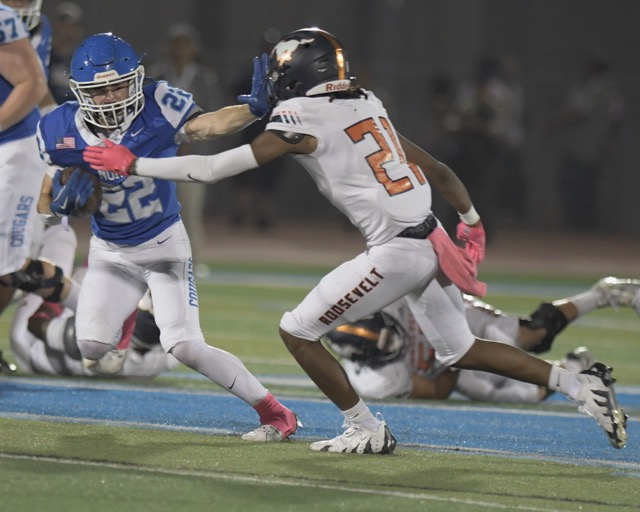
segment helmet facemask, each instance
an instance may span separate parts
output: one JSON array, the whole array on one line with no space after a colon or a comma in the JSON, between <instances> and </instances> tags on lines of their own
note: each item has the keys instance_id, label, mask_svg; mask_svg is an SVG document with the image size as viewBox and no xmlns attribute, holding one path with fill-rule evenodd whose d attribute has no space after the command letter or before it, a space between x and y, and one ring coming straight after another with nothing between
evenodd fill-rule
<instances>
[{"instance_id":1,"label":"helmet facemask","mask_svg":"<svg viewBox=\"0 0 640 512\"><path fill-rule=\"evenodd\" d=\"M97 73L93 82L80 82L70 79L70 87L78 101L84 120L97 127L112 130L119 128L131 122L141 111L144 105L143 83L144 79L144 68L140 64L133 72L119 76L117 72L113 70L102 73ZM126 99L100 105L95 104L93 97L96 91L106 87L115 88L123 84L128 84L128 95Z\"/></svg>"},{"instance_id":2,"label":"helmet facemask","mask_svg":"<svg viewBox=\"0 0 640 512\"><path fill-rule=\"evenodd\" d=\"M13 9L19 17L20 16L27 30L30 31L34 29L40 22L42 0L31 0L27 6L23 7L15 7L5 2L0 2L0 4L4 5Z\"/></svg>"},{"instance_id":3,"label":"helmet facemask","mask_svg":"<svg viewBox=\"0 0 640 512\"><path fill-rule=\"evenodd\" d=\"M340 326L326 334L323 339L331 351L342 358L377 368L398 360L403 357L407 349L407 337L406 333L399 323L385 313L377 313L353 323Z\"/></svg>"}]
</instances>

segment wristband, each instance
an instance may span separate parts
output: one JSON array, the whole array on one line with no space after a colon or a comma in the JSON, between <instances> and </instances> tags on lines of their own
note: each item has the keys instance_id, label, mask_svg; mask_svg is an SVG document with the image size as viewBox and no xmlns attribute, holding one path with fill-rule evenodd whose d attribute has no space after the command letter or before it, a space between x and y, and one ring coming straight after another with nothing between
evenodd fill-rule
<instances>
[{"instance_id":1,"label":"wristband","mask_svg":"<svg viewBox=\"0 0 640 512\"><path fill-rule=\"evenodd\" d=\"M463 214L459 213L460 219L467 225L471 225L475 224L480 221L480 217L472 204L470 210Z\"/></svg>"}]
</instances>

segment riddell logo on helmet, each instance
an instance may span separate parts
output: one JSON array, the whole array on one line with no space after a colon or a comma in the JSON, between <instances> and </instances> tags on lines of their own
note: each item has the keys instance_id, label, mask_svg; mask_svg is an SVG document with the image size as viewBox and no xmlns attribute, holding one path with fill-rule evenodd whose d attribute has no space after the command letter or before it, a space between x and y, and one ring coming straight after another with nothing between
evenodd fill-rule
<instances>
[{"instance_id":1,"label":"riddell logo on helmet","mask_svg":"<svg viewBox=\"0 0 640 512\"><path fill-rule=\"evenodd\" d=\"M96 81L113 79L114 78L118 78L120 75L114 70L110 70L105 72L97 73L94 76L94 80Z\"/></svg>"},{"instance_id":2,"label":"riddell logo on helmet","mask_svg":"<svg viewBox=\"0 0 640 512\"><path fill-rule=\"evenodd\" d=\"M349 89L350 85L350 84L343 81L336 83L329 83L325 85L325 88L326 92L334 92L343 91Z\"/></svg>"}]
</instances>

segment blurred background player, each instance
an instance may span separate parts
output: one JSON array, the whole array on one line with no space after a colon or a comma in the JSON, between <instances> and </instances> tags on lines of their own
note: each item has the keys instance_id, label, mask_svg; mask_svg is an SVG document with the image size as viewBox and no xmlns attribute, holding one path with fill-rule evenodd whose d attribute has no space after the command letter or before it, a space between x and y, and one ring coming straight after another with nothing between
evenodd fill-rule
<instances>
[{"instance_id":1,"label":"blurred background player","mask_svg":"<svg viewBox=\"0 0 640 512\"><path fill-rule=\"evenodd\" d=\"M180 207L175 194L175 184L169 181L134 177L126 178L112 172L98 172L103 190L101 209L93 215L88 267L80 294L76 320L77 343L85 365L90 369L119 342L121 328L148 288L152 294L162 347L181 362L204 375L254 407L262 425L243 438L255 441L281 441L297 431L297 418L259 383L236 356L206 344L200 327L199 306L189 239L179 214ZM163 81L143 85L145 71L137 54L127 42L110 33L100 33L84 39L71 60L70 86L78 102L66 102L39 122L38 135L42 158L53 167L43 180L38 210L44 214L68 215L83 203L82 192L86 190L87 173L74 174L66 185L61 185L59 167L84 165L82 153L85 147L110 140L125 144L138 155L161 157L176 155L178 143L209 139L241 129L266 112L259 106L267 101L262 88L262 68L256 67L256 86L248 100L253 106L238 105L205 114L193 100L192 95Z\"/></svg>"},{"instance_id":2,"label":"blurred background player","mask_svg":"<svg viewBox=\"0 0 640 512\"><path fill-rule=\"evenodd\" d=\"M0 45L0 99L0 200L0 312L5 309L17 289L35 293L53 302L62 302L74 309L77 298L77 289L63 273L61 268L48 261L30 258L30 252L38 231L42 227L36 209L39 188L45 173L46 166L39 157L35 133L40 115L37 108L48 94L44 69L48 61L48 48L50 44L50 34L45 23L41 25L40 8L41 1L27 2L10 2L19 8L20 17L4 4L0 4L0 23L3 27L4 37ZM40 55L33 49L32 45L39 47Z\"/></svg>"},{"instance_id":3,"label":"blurred background player","mask_svg":"<svg viewBox=\"0 0 640 512\"><path fill-rule=\"evenodd\" d=\"M267 163L259 169L250 170L228 179L232 194L230 208L229 223L233 230L253 227L262 232L268 232L276 227L278 214L276 196L284 170L284 162L280 159ZM234 141L236 145L248 144L264 130L269 118L265 116L236 136ZM247 74L234 88L238 94L249 89L251 84L251 76ZM267 42L266 32L259 53L268 53L273 45Z\"/></svg>"},{"instance_id":4,"label":"blurred background player","mask_svg":"<svg viewBox=\"0 0 640 512\"><path fill-rule=\"evenodd\" d=\"M433 347L417 324L405 301L401 299L380 312L356 322L341 326L326 334L324 341L333 352L339 356L352 384L361 396L374 399L401 398L446 399L455 391L471 399L490 402L536 403L548 397L552 392L545 386L539 386L480 371L448 369L436 360ZM549 351L556 336L568 325L584 315L603 307L633 307L640 315L640 280L608 277L597 282L591 289L573 296L542 304L527 318L507 314L471 296L465 295L465 313L472 331L478 337L498 340L534 353L543 353ZM591 367L596 360L588 349L580 347L556 363L575 372L580 372Z\"/></svg>"},{"instance_id":5,"label":"blurred background player","mask_svg":"<svg viewBox=\"0 0 640 512\"><path fill-rule=\"evenodd\" d=\"M598 221L602 215L599 197L609 165L615 156L625 115L625 104L615 79L609 62L594 56L585 63L579 82L573 85L568 93L563 107L555 126L556 136L560 143L560 161L557 177L558 195L563 198L561 204L565 223L569 228L592 231L598 227ZM619 172L613 166L610 172Z\"/></svg>"},{"instance_id":6,"label":"blurred background player","mask_svg":"<svg viewBox=\"0 0 640 512\"><path fill-rule=\"evenodd\" d=\"M51 15L52 38L49 80L49 87L56 102L60 104L73 98L69 86L69 66L73 53L84 37L84 13L82 9L77 3L70 1L65 1L57 4Z\"/></svg>"},{"instance_id":7,"label":"blurred background player","mask_svg":"<svg viewBox=\"0 0 640 512\"><path fill-rule=\"evenodd\" d=\"M12 323L10 336L11 348L19 370L27 374L42 374L64 376L94 376L120 378L124 377L149 379L175 368L180 364L172 355L165 352L160 343L160 334L155 322L150 294L146 293L138 306L136 313L125 322L120 339L115 348L104 355L93 368L89 369L84 366L75 336L74 315L71 310L51 311L44 322L59 319L63 321L63 329L46 329L46 336L40 337L35 334L32 325L38 318L36 311L40 307L41 299L33 294L25 295L18 303Z\"/></svg>"},{"instance_id":8,"label":"blurred background player","mask_svg":"<svg viewBox=\"0 0 640 512\"><path fill-rule=\"evenodd\" d=\"M11 7L21 18L24 24L25 28L29 31L31 43L39 58L46 77L49 78L52 43L52 27L47 17L41 12L42 0L5 0L0 3ZM57 106L57 102L49 89L37 105L42 116Z\"/></svg>"},{"instance_id":9,"label":"blurred background player","mask_svg":"<svg viewBox=\"0 0 640 512\"><path fill-rule=\"evenodd\" d=\"M437 357L446 366L490 372L560 391L579 403L579 410L595 419L616 449L626 445L626 417L617 404L610 368L598 362L578 375L532 356L517 347L473 336L466 320L461 291L484 295L485 285L476 280L476 265L484 259L485 235L480 218L465 187L452 170L397 133L379 99L347 75L349 68L343 47L334 36L316 27L293 32L279 41L271 53L267 75L273 108L266 130L249 144L212 156L190 156L164 159L140 158L123 145L87 146L83 157L93 168L116 171L125 176L145 176L179 180L213 182L248 170L285 155L293 155L315 181L318 188L363 234L368 249L327 274L293 311L285 313L280 323L280 334L288 350L323 393L343 412L346 430L335 438L312 443L311 450L341 453L392 453L397 442L383 419L376 417L355 391L341 365L320 342L322 336L337 326L371 315L404 296L416 320L436 349ZM456 235L467 244L464 250L455 246L431 211L431 185L441 193L460 216Z\"/></svg>"},{"instance_id":10,"label":"blurred background player","mask_svg":"<svg viewBox=\"0 0 640 512\"><path fill-rule=\"evenodd\" d=\"M205 111L212 111L225 105L226 99L219 76L215 71L201 62L202 42L201 34L195 27L187 23L182 22L171 25L167 31L164 52L164 59L148 69L148 75L155 80L164 80L180 89L191 93L195 102ZM194 270L197 277L206 277L210 271L203 259L203 247L205 239L205 230L203 218L208 185L204 183L183 183L176 183L177 196L181 206L181 215L191 243L194 263ZM210 154L220 149L220 145L215 141L209 140L197 142L182 142L178 150L178 155L197 154Z\"/></svg>"}]
</instances>

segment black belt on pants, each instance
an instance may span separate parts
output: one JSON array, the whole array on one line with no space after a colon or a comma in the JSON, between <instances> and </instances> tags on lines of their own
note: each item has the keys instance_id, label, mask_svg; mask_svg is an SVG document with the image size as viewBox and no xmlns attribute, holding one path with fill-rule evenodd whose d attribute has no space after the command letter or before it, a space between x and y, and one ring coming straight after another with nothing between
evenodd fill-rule
<instances>
[{"instance_id":1,"label":"black belt on pants","mask_svg":"<svg viewBox=\"0 0 640 512\"><path fill-rule=\"evenodd\" d=\"M421 239L426 239L433 231L438 225L437 220L433 214L429 214L429 216L421 223L415 226L412 226L405 229L396 236L404 238Z\"/></svg>"}]
</instances>

